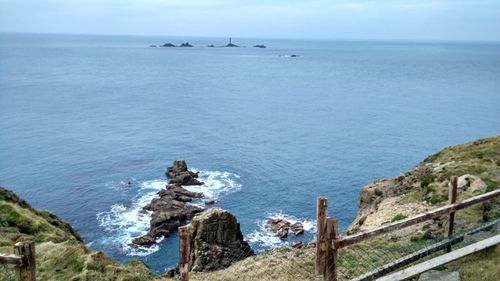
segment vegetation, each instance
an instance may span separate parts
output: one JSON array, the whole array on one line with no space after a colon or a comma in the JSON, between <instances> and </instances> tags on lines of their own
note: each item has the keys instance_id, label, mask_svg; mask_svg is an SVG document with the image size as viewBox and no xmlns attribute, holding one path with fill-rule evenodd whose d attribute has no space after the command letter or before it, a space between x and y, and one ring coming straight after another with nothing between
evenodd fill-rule
<instances>
[{"instance_id":1,"label":"vegetation","mask_svg":"<svg viewBox=\"0 0 500 281\"><path fill-rule=\"evenodd\" d=\"M36 242L37 256L37 274L40 280L71 281L109 280L136 281L165 280L151 273L145 265L138 261L134 261L126 265L116 263L103 253L89 251L73 229L54 215L47 211L37 211L12 193L0 187L0 252L11 253L13 244L24 239L32 239ZM380 210L360 216L347 233L352 234L369 227L374 227L369 224L376 220L380 223L400 220L413 215L405 212L410 206L418 211L420 207L435 208L446 203L448 194L448 183L451 176L469 174L480 177L487 188L459 190L458 201L499 188L500 184L500 137L496 137L447 148L429 157L410 171L382 186L377 186L367 198L374 197L379 207L386 200L397 198L397 204L403 206L397 211L387 212L385 217L381 216ZM190 273L190 280L239 280L271 280L275 281L296 280L323 280L314 274L315 249L310 247L299 249L282 248L271 250L235 263L226 269L207 273ZM338 257L341 279L353 278L387 262L413 252L427 243L424 232L437 230L446 228L442 221L438 220L417 226L409 232L393 233L365 241L341 250ZM500 245L448 264L439 269L446 270L459 270L463 281L481 280L485 281L496 280L500 273ZM500 209L497 201L490 204L478 205L457 212L455 221L457 232L481 224L484 219L500 218Z\"/></svg>"},{"instance_id":2,"label":"vegetation","mask_svg":"<svg viewBox=\"0 0 500 281\"><path fill-rule=\"evenodd\" d=\"M89 251L74 230L56 216L47 211L36 211L24 201L11 192L0 187L0 253L13 253L13 244L19 241L32 240L36 242L37 264L37 280L66 281L108 280L135 281L146 281L159 279L141 262L135 261L125 265L120 265L101 252L93 252Z\"/></svg>"},{"instance_id":3,"label":"vegetation","mask_svg":"<svg viewBox=\"0 0 500 281\"><path fill-rule=\"evenodd\" d=\"M391 220L391 222L393 222L405 219L407 218L407 216L400 214L398 214L394 216Z\"/></svg>"}]
</instances>

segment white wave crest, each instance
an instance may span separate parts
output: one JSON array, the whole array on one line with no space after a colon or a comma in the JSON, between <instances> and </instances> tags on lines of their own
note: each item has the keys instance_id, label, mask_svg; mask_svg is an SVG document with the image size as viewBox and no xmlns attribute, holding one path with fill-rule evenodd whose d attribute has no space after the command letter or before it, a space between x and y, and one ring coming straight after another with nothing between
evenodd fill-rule
<instances>
[{"instance_id":1,"label":"white wave crest","mask_svg":"<svg viewBox=\"0 0 500 281\"><path fill-rule=\"evenodd\" d=\"M100 243L112 243L118 245L127 255L134 256L147 256L159 250L158 243L150 247L140 247L134 248L129 245L134 238L144 235L148 232L151 218L151 212L144 211L143 207L151 202L156 196L158 192L168 184L168 179L162 180L158 180L143 181L138 187L138 196L129 204L116 204L112 205L110 211L98 213L97 218L99 224L107 234ZM202 192L205 198L217 200L223 195L240 189L242 185L236 182L239 176L233 173L216 171L199 171L199 179L206 184L199 186L185 186L186 189L195 192ZM203 206L203 200L195 200L191 204L201 206ZM156 240L159 244L163 238Z\"/></svg>"},{"instance_id":2,"label":"white wave crest","mask_svg":"<svg viewBox=\"0 0 500 281\"><path fill-rule=\"evenodd\" d=\"M142 209L146 205L157 196L157 192L166 186L167 180L154 180L142 182L139 188L140 195L129 205L121 204L115 204L111 206L111 210L107 212L102 212L97 214L97 219L100 226L108 233L107 240L112 243L118 243L127 255L140 256L148 255L156 251L160 248L155 245L151 247L142 247L134 248L129 246L133 239L147 233L150 223L151 213Z\"/></svg>"},{"instance_id":3,"label":"white wave crest","mask_svg":"<svg viewBox=\"0 0 500 281\"><path fill-rule=\"evenodd\" d=\"M241 177L238 175L233 173L216 171L202 171L192 170L199 173L199 180L205 183L204 185L198 186L185 186L183 187L192 192L199 192L203 193L205 199L209 199L218 200L221 196L237 191L241 189L241 185L236 181ZM203 204L202 200L197 200L191 203L198 206L204 205Z\"/></svg>"},{"instance_id":4,"label":"white wave crest","mask_svg":"<svg viewBox=\"0 0 500 281\"><path fill-rule=\"evenodd\" d=\"M269 213L266 219L257 222L258 226L256 230L246 236L246 240L253 246L259 250L264 249L270 249L279 247L290 246L291 238L285 239L281 239L278 237L266 227L266 223L268 219L283 219L293 224L299 222L303 224L304 230L307 233L316 233L316 223L314 220L310 220L299 218L279 212L280 213Z\"/></svg>"}]
</instances>

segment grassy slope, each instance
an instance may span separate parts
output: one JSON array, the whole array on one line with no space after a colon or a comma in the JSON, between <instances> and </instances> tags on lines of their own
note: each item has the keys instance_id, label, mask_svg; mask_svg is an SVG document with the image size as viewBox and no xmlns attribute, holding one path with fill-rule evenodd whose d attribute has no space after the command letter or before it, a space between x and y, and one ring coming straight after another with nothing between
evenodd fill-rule
<instances>
[{"instance_id":1,"label":"grassy slope","mask_svg":"<svg viewBox=\"0 0 500 281\"><path fill-rule=\"evenodd\" d=\"M125 265L120 265L101 252L92 252L88 250L78 235L71 227L52 214L46 211L36 211L28 204L6 189L0 188L0 253L12 253L14 243L25 240L32 240L36 242L37 274L38 280L57 281L82 281L129 280L144 281L157 279L142 262L135 261Z\"/></svg>"},{"instance_id":2,"label":"grassy slope","mask_svg":"<svg viewBox=\"0 0 500 281\"><path fill-rule=\"evenodd\" d=\"M157 280L141 262L135 262L125 265L119 265L102 253L89 251L70 227L48 212L38 212L19 200L11 200L1 193L6 191L0 188L0 252L11 252L13 242L29 238L37 242L38 277L42 280ZM500 136L444 149L438 153L429 157L410 171L397 178L388 180L377 193L374 188L363 188L360 194L360 199L368 200L370 205L380 209L371 214L360 212L350 231L357 231L370 222L371 216L380 218L381 209L387 200L394 200L400 206L414 206L406 204L416 204L428 209L436 208L446 203L447 181L451 175L473 174L481 177L488 185L485 190L473 192L466 191L460 192L459 200L500 187ZM314 277L314 248L304 248L302 249L276 249L238 262L226 269L209 273L192 273L189 280L274 280L322 280ZM380 262L380 256L391 252L396 256L422 242L423 229L430 227L423 225L408 235L381 237L348 248L339 254L339 263L342 268L342 276L353 277L367 270L367 264ZM495 276L500 276L500 247L493 248L462 259L446 266L460 271L462 280L497 280ZM481 205L459 212L457 216L457 224L460 229L480 224L484 210ZM487 213L490 218L499 217L500 213L498 204L494 204ZM390 221L393 216L371 221L381 223ZM445 169L436 168L445 164Z\"/></svg>"}]
</instances>

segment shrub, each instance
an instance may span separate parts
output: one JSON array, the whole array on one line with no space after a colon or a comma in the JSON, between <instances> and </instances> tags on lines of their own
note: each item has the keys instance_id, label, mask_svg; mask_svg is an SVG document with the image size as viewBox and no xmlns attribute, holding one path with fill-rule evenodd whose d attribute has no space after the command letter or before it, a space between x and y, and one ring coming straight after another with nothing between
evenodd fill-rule
<instances>
[{"instance_id":1,"label":"shrub","mask_svg":"<svg viewBox=\"0 0 500 281\"><path fill-rule=\"evenodd\" d=\"M407 218L407 216L400 214L398 214L392 218L391 222L393 222L405 219Z\"/></svg>"},{"instance_id":2,"label":"shrub","mask_svg":"<svg viewBox=\"0 0 500 281\"><path fill-rule=\"evenodd\" d=\"M367 217L365 216L363 216L363 217L359 219L358 224L358 225L362 226L360 225L363 225Z\"/></svg>"},{"instance_id":3,"label":"shrub","mask_svg":"<svg viewBox=\"0 0 500 281\"><path fill-rule=\"evenodd\" d=\"M375 189L375 195L378 196L383 196L384 192L379 189Z\"/></svg>"}]
</instances>

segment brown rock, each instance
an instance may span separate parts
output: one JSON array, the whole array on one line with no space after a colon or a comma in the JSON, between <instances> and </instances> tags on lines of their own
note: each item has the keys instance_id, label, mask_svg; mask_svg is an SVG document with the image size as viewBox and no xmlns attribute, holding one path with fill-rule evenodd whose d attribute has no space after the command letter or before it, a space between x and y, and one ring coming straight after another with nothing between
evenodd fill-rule
<instances>
[{"instance_id":1,"label":"brown rock","mask_svg":"<svg viewBox=\"0 0 500 281\"><path fill-rule=\"evenodd\" d=\"M228 267L234 262L245 258L254 255L254 252L246 241L244 241L240 228L235 216L228 211L217 208L213 208L195 216L188 228L190 242L189 265L190 270L195 272L210 271Z\"/></svg>"},{"instance_id":2,"label":"brown rock","mask_svg":"<svg viewBox=\"0 0 500 281\"><path fill-rule=\"evenodd\" d=\"M146 235L137 238L132 241L131 246L135 247L140 246L147 246L155 243L156 239L162 236L168 236L171 232L176 231L178 227L184 224L196 214L204 210L195 206L184 204L195 198L200 198L202 194L189 191L179 186L173 185L169 185L158 193L159 197L154 199L147 205L143 209L143 210L152 212L152 217L150 223L150 230Z\"/></svg>"},{"instance_id":3,"label":"brown rock","mask_svg":"<svg viewBox=\"0 0 500 281\"><path fill-rule=\"evenodd\" d=\"M273 232L277 236L281 238L282 239L287 238L289 229L291 224L291 223L283 219L269 219L266 223L266 227Z\"/></svg>"},{"instance_id":4,"label":"brown rock","mask_svg":"<svg viewBox=\"0 0 500 281\"><path fill-rule=\"evenodd\" d=\"M197 179L199 174L188 170L187 163L183 160L175 160L172 166L167 168L166 172L166 176L170 178L169 184L186 185L202 185L205 184Z\"/></svg>"},{"instance_id":5,"label":"brown rock","mask_svg":"<svg viewBox=\"0 0 500 281\"><path fill-rule=\"evenodd\" d=\"M290 226L290 230L295 236L300 235L304 233L304 227L302 223L298 222L296 222Z\"/></svg>"}]
</instances>

